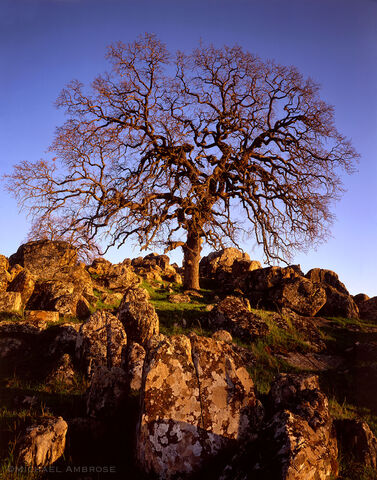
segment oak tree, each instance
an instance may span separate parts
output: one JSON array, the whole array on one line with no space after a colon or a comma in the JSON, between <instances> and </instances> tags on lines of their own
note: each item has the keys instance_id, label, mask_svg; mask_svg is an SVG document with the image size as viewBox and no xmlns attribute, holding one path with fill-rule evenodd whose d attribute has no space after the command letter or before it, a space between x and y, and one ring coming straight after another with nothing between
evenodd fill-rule
<instances>
[{"instance_id":1,"label":"oak tree","mask_svg":"<svg viewBox=\"0 0 377 480\"><path fill-rule=\"evenodd\" d=\"M51 161L20 162L8 177L8 188L17 194L20 205L28 210L34 218L34 238L52 227L60 238L70 236L79 244L90 246L93 242L106 242L106 246L122 245L133 236L143 248L163 244L166 251L182 246L184 254L184 285L188 288L199 288L199 264L202 241L217 249L231 242L236 245L239 232L248 232L262 248L267 260L289 260L295 252L325 239L332 220L331 206L341 191L341 170L351 172L357 155L349 140L339 133L334 124L334 109L319 98L319 87L310 79L306 79L292 66L281 66L272 61L264 61L238 46L218 48L202 45L188 54L180 52L172 55L154 35L147 34L130 44L117 43L109 47L107 57L113 66L110 72L96 78L87 90L79 81L72 81L60 94L56 104L67 111L68 119L57 131L51 150L55 156Z\"/></svg>"}]
</instances>

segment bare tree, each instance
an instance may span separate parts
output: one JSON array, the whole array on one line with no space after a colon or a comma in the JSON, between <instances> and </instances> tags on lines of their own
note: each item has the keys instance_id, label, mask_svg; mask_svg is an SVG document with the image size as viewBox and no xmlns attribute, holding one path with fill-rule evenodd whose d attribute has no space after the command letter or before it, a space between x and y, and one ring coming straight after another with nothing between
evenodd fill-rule
<instances>
[{"instance_id":1,"label":"bare tree","mask_svg":"<svg viewBox=\"0 0 377 480\"><path fill-rule=\"evenodd\" d=\"M201 245L204 240L217 249L231 242L237 246L237 234L242 230L253 236L264 251L267 262L274 259L289 260L295 252L325 239L332 219L331 206L341 191L340 170L351 172L357 155L351 144L335 127L333 108L318 98L319 87L310 79L306 79L293 67L280 66L270 61L265 62L237 46L218 49L201 45L190 54L179 52L173 57L155 36L147 34L131 44L118 43L109 47L107 55L113 67L111 72L96 78L87 93L81 83L74 81L63 90L56 104L66 109L69 119L57 132L51 149L56 156L52 161L24 162L15 166L12 174L7 177L9 190L15 193L21 206L30 212L41 232L57 215L62 220L54 226L60 236L75 231L75 241L86 245L101 239L107 246L122 245L132 236L145 248L153 244L164 244L166 251L182 246L184 254L184 286L198 289Z\"/></svg>"}]
</instances>

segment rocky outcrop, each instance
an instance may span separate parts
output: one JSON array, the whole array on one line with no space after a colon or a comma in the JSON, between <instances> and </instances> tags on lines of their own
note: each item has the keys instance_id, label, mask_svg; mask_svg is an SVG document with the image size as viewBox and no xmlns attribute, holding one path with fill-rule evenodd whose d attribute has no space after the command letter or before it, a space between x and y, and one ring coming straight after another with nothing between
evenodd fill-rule
<instances>
[{"instance_id":1,"label":"rocky outcrop","mask_svg":"<svg viewBox=\"0 0 377 480\"><path fill-rule=\"evenodd\" d=\"M373 322L377 322L377 296L375 297L369 298L363 301L359 301L359 306L360 316L362 319L367 320Z\"/></svg>"},{"instance_id":2,"label":"rocky outcrop","mask_svg":"<svg viewBox=\"0 0 377 480\"><path fill-rule=\"evenodd\" d=\"M14 292L0 291L0 312L13 313L20 313L22 306L22 300L20 292Z\"/></svg>"},{"instance_id":3,"label":"rocky outcrop","mask_svg":"<svg viewBox=\"0 0 377 480\"><path fill-rule=\"evenodd\" d=\"M18 464L41 468L50 465L63 455L65 447L66 435L68 426L62 417L45 417L40 419L39 423L31 426L27 429L20 443Z\"/></svg>"},{"instance_id":4,"label":"rocky outcrop","mask_svg":"<svg viewBox=\"0 0 377 480\"><path fill-rule=\"evenodd\" d=\"M259 430L257 438L253 442L243 445L224 469L219 480L232 480L236 479L249 480L329 480L337 477L338 471L337 457L338 451L335 430L328 411L327 399L319 389L318 378L312 375L292 375L282 374L273 382L269 396L269 408L271 416L267 423Z\"/></svg>"},{"instance_id":5,"label":"rocky outcrop","mask_svg":"<svg viewBox=\"0 0 377 480\"><path fill-rule=\"evenodd\" d=\"M326 295L325 290L307 279L303 277L295 277L293 278L285 279L281 280L280 284L274 288L272 292L270 292L270 300L276 305L279 310L286 308L292 310L300 315L309 316L313 316L319 312L326 302Z\"/></svg>"},{"instance_id":6,"label":"rocky outcrop","mask_svg":"<svg viewBox=\"0 0 377 480\"><path fill-rule=\"evenodd\" d=\"M296 375L280 374L271 387L270 400L276 412L266 430L267 437L273 438L277 453L275 459L277 466L281 473L279 477L288 480L299 480L303 479L314 480L324 480L336 476L338 472L337 456L338 452L335 430L332 420L329 414L327 397L320 391L317 375Z\"/></svg>"},{"instance_id":7,"label":"rocky outcrop","mask_svg":"<svg viewBox=\"0 0 377 480\"><path fill-rule=\"evenodd\" d=\"M343 452L347 456L352 458L363 465L377 470L377 439L366 422L354 419L343 419L335 421L338 439Z\"/></svg>"},{"instance_id":8,"label":"rocky outcrop","mask_svg":"<svg viewBox=\"0 0 377 480\"><path fill-rule=\"evenodd\" d=\"M56 277L62 270L72 268L77 264L78 259L76 249L66 242L62 241L57 241L41 240L29 242L20 246L16 253L9 258L9 262L11 266L18 264L27 269L41 280L49 280Z\"/></svg>"},{"instance_id":9,"label":"rocky outcrop","mask_svg":"<svg viewBox=\"0 0 377 480\"><path fill-rule=\"evenodd\" d=\"M144 289L138 288L132 288L127 291L123 298L119 308L118 317L121 322L122 323L127 334L128 340L138 343L144 346L152 336L159 333L159 320L154 308L149 302L149 295Z\"/></svg>"},{"instance_id":10,"label":"rocky outcrop","mask_svg":"<svg viewBox=\"0 0 377 480\"><path fill-rule=\"evenodd\" d=\"M77 376L72 360L69 354L63 354L55 363L52 369L47 376L45 380L47 385L55 386L64 387L68 389L74 386Z\"/></svg>"},{"instance_id":11,"label":"rocky outcrop","mask_svg":"<svg viewBox=\"0 0 377 480\"><path fill-rule=\"evenodd\" d=\"M114 264L102 258L96 258L93 262L87 269L92 278L93 283L97 289L109 289L114 292L125 293L129 288L134 287L140 284L140 278L136 275L131 266L126 263Z\"/></svg>"},{"instance_id":12,"label":"rocky outcrop","mask_svg":"<svg viewBox=\"0 0 377 480\"><path fill-rule=\"evenodd\" d=\"M120 367L127 342L127 337L122 324L117 318L108 312L104 311L99 311L95 313L81 326L77 336L75 345L76 357L83 371L90 377L97 366L104 366L110 369L113 367Z\"/></svg>"},{"instance_id":13,"label":"rocky outcrop","mask_svg":"<svg viewBox=\"0 0 377 480\"><path fill-rule=\"evenodd\" d=\"M37 322L55 323L59 321L59 313L54 311L32 310L26 310L24 313L24 317L26 322L34 323Z\"/></svg>"},{"instance_id":14,"label":"rocky outcrop","mask_svg":"<svg viewBox=\"0 0 377 480\"><path fill-rule=\"evenodd\" d=\"M34 290L36 280L36 276L31 273L27 268L22 268L8 285L7 290L11 292L20 292L21 296L22 305L26 305L32 294Z\"/></svg>"},{"instance_id":15,"label":"rocky outcrop","mask_svg":"<svg viewBox=\"0 0 377 480\"><path fill-rule=\"evenodd\" d=\"M211 278L215 276L217 270L222 270L227 269L231 271L233 263L237 260L242 260L249 261L250 259L249 255L235 248L231 247L232 248L226 248L216 252L212 252L208 255L203 257L200 261L200 275L207 278Z\"/></svg>"},{"instance_id":16,"label":"rocky outcrop","mask_svg":"<svg viewBox=\"0 0 377 480\"><path fill-rule=\"evenodd\" d=\"M217 304L210 312L208 318L209 327L213 329L225 329L233 335L245 341L252 341L259 337L267 335L269 328L266 322L251 312L242 299L234 296L228 296Z\"/></svg>"},{"instance_id":17,"label":"rocky outcrop","mask_svg":"<svg viewBox=\"0 0 377 480\"><path fill-rule=\"evenodd\" d=\"M169 296L168 299L170 303L175 303L179 304L180 303L190 303L191 301L190 296L185 294L173 294Z\"/></svg>"},{"instance_id":18,"label":"rocky outcrop","mask_svg":"<svg viewBox=\"0 0 377 480\"><path fill-rule=\"evenodd\" d=\"M0 256L0 293L6 290L8 284L11 279L11 277L8 271L9 267L9 263L7 258L5 256L1 255Z\"/></svg>"},{"instance_id":19,"label":"rocky outcrop","mask_svg":"<svg viewBox=\"0 0 377 480\"><path fill-rule=\"evenodd\" d=\"M341 316L347 318L359 318L359 310L356 303L344 285L339 279L337 274L333 271L316 268L309 271L306 276L311 282L322 287L326 293L326 302L318 313L319 315L326 316Z\"/></svg>"},{"instance_id":20,"label":"rocky outcrop","mask_svg":"<svg viewBox=\"0 0 377 480\"><path fill-rule=\"evenodd\" d=\"M170 261L168 255L159 255L155 253L152 253L144 257L140 257L132 259L131 264L137 274L148 281L152 282L155 281L160 282L164 280L180 284L182 283L182 277L174 266L170 265Z\"/></svg>"},{"instance_id":21,"label":"rocky outcrop","mask_svg":"<svg viewBox=\"0 0 377 480\"><path fill-rule=\"evenodd\" d=\"M154 473L160 478L170 478L191 473L199 469L206 460L234 442L244 439L252 434L250 419L257 403L254 393L253 383L244 367L240 366L240 361L228 345L211 339L194 336L188 337L182 335L170 337L158 336L151 340L145 362L142 389L141 416L137 433L137 458L144 471Z\"/></svg>"}]
</instances>

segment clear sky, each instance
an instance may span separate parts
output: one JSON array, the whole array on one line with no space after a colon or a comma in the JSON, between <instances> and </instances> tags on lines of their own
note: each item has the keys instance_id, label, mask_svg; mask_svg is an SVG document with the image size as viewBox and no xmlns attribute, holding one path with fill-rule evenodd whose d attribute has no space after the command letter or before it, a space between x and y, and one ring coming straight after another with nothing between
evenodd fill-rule
<instances>
[{"instance_id":1,"label":"clear sky","mask_svg":"<svg viewBox=\"0 0 377 480\"><path fill-rule=\"evenodd\" d=\"M173 1L159 0L0 0L0 175L9 172L14 164L24 160L34 161L47 156L46 151L52 140L55 127L64 122L63 113L55 109L54 102L65 84L75 78L87 83L109 67L104 57L106 46L115 41L132 42L140 33L153 32L173 51L177 49L190 50L197 45L200 39L217 46L238 44L264 58L275 59L278 63L295 66L305 75L322 84L322 99L335 106L337 128L352 140L361 157L357 173L343 179L347 192L334 208L337 220L332 230L332 238L315 251L310 251L295 258L305 272L314 267L328 268L337 272L352 294L364 292L371 296L377 296L377 0L212 0L177 0ZM26 238L29 221L19 212L15 201L0 189L0 253L10 256ZM138 251L129 246L112 252L106 257L115 262L138 255ZM243 243L245 250L255 259L262 258L252 239ZM172 256L173 260L181 259L178 253Z\"/></svg>"}]
</instances>

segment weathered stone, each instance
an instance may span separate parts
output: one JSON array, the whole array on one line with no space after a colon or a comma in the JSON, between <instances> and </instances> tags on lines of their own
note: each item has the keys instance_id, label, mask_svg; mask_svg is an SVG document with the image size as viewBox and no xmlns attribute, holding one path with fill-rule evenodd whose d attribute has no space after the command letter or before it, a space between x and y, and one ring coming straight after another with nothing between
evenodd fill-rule
<instances>
[{"instance_id":1,"label":"weathered stone","mask_svg":"<svg viewBox=\"0 0 377 480\"><path fill-rule=\"evenodd\" d=\"M47 326L45 322L37 322L33 323L22 321L2 321L0 324L0 337L4 337L10 335L23 336L27 336L31 334L37 334L44 330Z\"/></svg>"},{"instance_id":2,"label":"weathered stone","mask_svg":"<svg viewBox=\"0 0 377 480\"><path fill-rule=\"evenodd\" d=\"M364 301L369 300L370 297L367 295L363 293L361 293L354 296L353 295L353 299L358 306L364 302Z\"/></svg>"},{"instance_id":3,"label":"weathered stone","mask_svg":"<svg viewBox=\"0 0 377 480\"><path fill-rule=\"evenodd\" d=\"M20 246L16 253L9 258L10 265L18 264L28 269L33 274L37 276L41 280L49 280L55 277L55 274L60 272L64 267L74 267L77 262L77 253L76 249L66 242L62 241L57 241L42 240L29 242Z\"/></svg>"},{"instance_id":4,"label":"weathered stone","mask_svg":"<svg viewBox=\"0 0 377 480\"><path fill-rule=\"evenodd\" d=\"M301 315L312 316L319 312L326 302L326 294L324 289L314 284L309 280L303 277L297 277L289 279L285 279L271 292L270 297L272 301L276 304L279 309L284 308L288 308Z\"/></svg>"},{"instance_id":5,"label":"weathered stone","mask_svg":"<svg viewBox=\"0 0 377 480\"><path fill-rule=\"evenodd\" d=\"M25 321L33 323L41 321L44 322L52 322L54 323L59 321L59 313L57 312L52 311L32 310L26 310L24 313Z\"/></svg>"},{"instance_id":6,"label":"weathered stone","mask_svg":"<svg viewBox=\"0 0 377 480\"><path fill-rule=\"evenodd\" d=\"M22 300L20 292L12 292L0 291L0 312L13 313L19 313L21 309L22 305Z\"/></svg>"},{"instance_id":7,"label":"weathered stone","mask_svg":"<svg viewBox=\"0 0 377 480\"><path fill-rule=\"evenodd\" d=\"M87 396L87 415L98 418L111 417L116 415L119 411L125 398L127 391L127 380L125 371L121 368L117 367L108 368L104 365L95 367L91 381L90 387Z\"/></svg>"},{"instance_id":8,"label":"weathered stone","mask_svg":"<svg viewBox=\"0 0 377 480\"><path fill-rule=\"evenodd\" d=\"M61 355L67 353L74 355L75 353L75 349L78 333L80 326L79 324L69 323L65 323L52 328L54 328L54 336L51 340L49 344L48 352L50 356Z\"/></svg>"},{"instance_id":9,"label":"weathered stone","mask_svg":"<svg viewBox=\"0 0 377 480\"><path fill-rule=\"evenodd\" d=\"M3 360L7 359L8 360L13 357L13 358L21 354L24 354L26 349L27 349L27 345L24 339L8 337L0 338L0 359Z\"/></svg>"},{"instance_id":10,"label":"weathered stone","mask_svg":"<svg viewBox=\"0 0 377 480\"><path fill-rule=\"evenodd\" d=\"M170 303L178 303L176 304L183 303L190 303L191 301L189 295L181 294L173 294L169 296L168 299Z\"/></svg>"},{"instance_id":11,"label":"weathered stone","mask_svg":"<svg viewBox=\"0 0 377 480\"><path fill-rule=\"evenodd\" d=\"M232 343L232 335L226 330L222 329L215 332L212 336L213 339L218 341L222 341L228 343Z\"/></svg>"},{"instance_id":12,"label":"weathered stone","mask_svg":"<svg viewBox=\"0 0 377 480\"><path fill-rule=\"evenodd\" d=\"M201 259L199 269L200 267L200 275L209 278L214 277L218 269L224 270L228 269L231 273L233 263L237 260L250 260L249 255L235 248L231 247L232 248L226 248L219 251L213 252L206 256Z\"/></svg>"},{"instance_id":13,"label":"weathered stone","mask_svg":"<svg viewBox=\"0 0 377 480\"><path fill-rule=\"evenodd\" d=\"M96 366L105 366L110 369L113 367L121 365L123 351L127 343L127 337L122 324L117 318L108 312L104 311L97 311L81 326L77 336L75 349L76 351L76 357L86 374L91 377Z\"/></svg>"},{"instance_id":14,"label":"weathered stone","mask_svg":"<svg viewBox=\"0 0 377 480\"><path fill-rule=\"evenodd\" d=\"M359 303L360 317L365 320L367 320L373 322L377 322L377 296L376 296Z\"/></svg>"},{"instance_id":15,"label":"weathered stone","mask_svg":"<svg viewBox=\"0 0 377 480\"><path fill-rule=\"evenodd\" d=\"M98 287L98 286L118 292L123 293L132 287L135 287L140 284L140 280L133 270L133 268L125 263L118 264L114 264L100 257L99 259L95 259L90 267L88 267L88 272L91 274L93 283Z\"/></svg>"},{"instance_id":16,"label":"weathered stone","mask_svg":"<svg viewBox=\"0 0 377 480\"><path fill-rule=\"evenodd\" d=\"M0 295L2 291L6 291L8 284L11 280L11 276L9 272L8 273L9 265L8 260L5 256L1 255L0 256Z\"/></svg>"},{"instance_id":17,"label":"weathered stone","mask_svg":"<svg viewBox=\"0 0 377 480\"><path fill-rule=\"evenodd\" d=\"M311 282L320 286L326 291L326 303L317 314L324 316L340 316L348 318L359 318L359 311L357 305L342 282L340 282L338 276L335 272L328 270L316 268L309 271L306 276Z\"/></svg>"},{"instance_id":18,"label":"weathered stone","mask_svg":"<svg viewBox=\"0 0 377 480\"><path fill-rule=\"evenodd\" d=\"M4 255L0 255L0 270L9 270L9 263L8 259Z\"/></svg>"},{"instance_id":19,"label":"weathered stone","mask_svg":"<svg viewBox=\"0 0 377 480\"><path fill-rule=\"evenodd\" d=\"M251 341L261 336L267 335L269 328L267 324L256 315L252 313L246 305L244 299L232 296L228 296L216 305L210 312L208 319L208 323L211 328L224 329L230 332L234 336L238 337L246 341Z\"/></svg>"},{"instance_id":20,"label":"weathered stone","mask_svg":"<svg viewBox=\"0 0 377 480\"><path fill-rule=\"evenodd\" d=\"M38 424L33 425L27 429L22 439L19 454L19 464L27 465L40 468L50 465L63 455L65 447L66 435L68 426L62 417L42 417Z\"/></svg>"},{"instance_id":21,"label":"weathered stone","mask_svg":"<svg viewBox=\"0 0 377 480\"><path fill-rule=\"evenodd\" d=\"M140 345L134 342L133 342L127 346L127 355L125 369L127 375L127 379L128 385L130 391L135 393L140 391L142 382L142 376L144 363L146 352L144 348Z\"/></svg>"},{"instance_id":22,"label":"weathered stone","mask_svg":"<svg viewBox=\"0 0 377 480\"><path fill-rule=\"evenodd\" d=\"M145 290L140 288L135 288L127 291L123 298L119 308L118 317L125 329L129 341L133 341L144 346L152 336L159 333L159 320L154 308L148 301L149 296Z\"/></svg>"},{"instance_id":23,"label":"weathered stone","mask_svg":"<svg viewBox=\"0 0 377 480\"><path fill-rule=\"evenodd\" d=\"M137 436L137 456L140 464L146 472L153 472L161 478L170 478L191 473L199 469L207 458L214 456L223 448L252 434L249 423L251 411L256 407L253 383L245 369L239 364L240 360L227 344L193 335L191 338L181 335L170 337L153 337L150 343L144 368L142 391L142 410Z\"/></svg>"},{"instance_id":24,"label":"weathered stone","mask_svg":"<svg viewBox=\"0 0 377 480\"><path fill-rule=\"evenodd\" d=\"M280 374L272 385L269 396L272 404L277 412L273 417L266 430L266 435L275 446L276 453L274 458L269 459L276 467L279 474L274 478L282 478L288 480L324 480L337 476L338 470L337 457L338 451L334 425L328 411L328 400L319 388L318 377L313 375L294 375Z\"/></svg>"},{"instance_id":25,"label":"weathered stone","mask_svg":"<svg viewBox=\"0 0 377 480\"><path fill-rule=\"evenodd\" d=\"M377 469L377 440L367 423L361 420L353 419L342 419L335 422L338 439L342 449L343 455L350 457L359 462L365 466Z\"/></svg>"},{"instance_id":26,"label":"weathered stone","mask_svg":"<svg viewBox=\"0 0 377 480\"><path fill-rule=\"evenodd\" d=\"M12 281L8 285L7 290L11 292L20 292L21 296L22 304L26 305L34 290L36 279L35 275L34 275L26 269L22 269Z\"/></svg>"}]
</instances>

